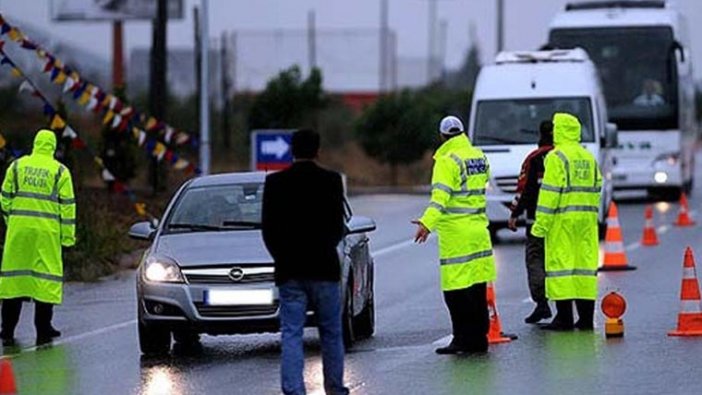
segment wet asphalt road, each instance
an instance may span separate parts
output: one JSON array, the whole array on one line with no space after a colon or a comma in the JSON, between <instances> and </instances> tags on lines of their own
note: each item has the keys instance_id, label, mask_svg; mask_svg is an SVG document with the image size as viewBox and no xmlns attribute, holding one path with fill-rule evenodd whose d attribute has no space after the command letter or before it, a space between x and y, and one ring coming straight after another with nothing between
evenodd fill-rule
<instances>
[{"instance_id":1,"label":"wet asphalt road","mask_svg":"<svg viewBox=\"0 0 702 395\"><path fill-rule=\"evenodd\" d=\"M702 225L684 230L671 226L677 214L677 204L659 203L655 205L660 247L642 247L637 244L642 232L645 198L626 199L619 207L629 261L639 269L632 272L603 273L599 275L600 296L611 290L620 290L628 300L628 310L625 315L626 337L607 341L602 334L603 316L598 312L595 332L547 333L522 322L533 306L528 298L523 257L523 233L500 232L503 241L494 248L498 265L497 300L504 331L519 334L519 339L511 343L492 346L488 355L467 357L438 356L432 350L448 341L449 323L440 293L435 239L423 247L408 243L414 229L408 222L420 214L427 201L427 196L360 196L351 200L356 213L376 218L378 229L371 237L376 263L376 335L370 340L359 342L347 356L346 380L354 394L685 394L702 393L702 338L670 338L665 334L676 326L684 246L698 247L697 256L702 262ZM55 310L55 325L63 331L63 337L47 348L35 349L30 304L26 306L17 334L22 348L2 350L13 362L20 394L277 394L279 386L278 371L279 342L276 334L216 337L203 336L203 351L194 355L176 352L167 358L141 359L137 344L134 272L125 272L95 284L67 284L64 304ZM307 349L306 380L309 393L321 394L321 365L315 329L309 329L305 333ZM689 203L702 221L702 188L697 188Z\"/></svg>"}]
</instances>

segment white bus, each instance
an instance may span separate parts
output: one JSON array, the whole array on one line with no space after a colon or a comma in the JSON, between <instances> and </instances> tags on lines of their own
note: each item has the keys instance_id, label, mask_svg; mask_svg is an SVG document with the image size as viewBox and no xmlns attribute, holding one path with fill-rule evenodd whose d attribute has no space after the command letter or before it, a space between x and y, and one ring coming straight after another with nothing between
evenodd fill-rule
<instances>
[{"instance_id":1,"label":"white bus","mask_svg":"<svg viewBox=\"0 0 702 395\"><path fill-rule=\"evenodd\" d=\"M568 4L564 12L557 15L550 25L549 46L555 48L569 48L580 47L586 50L597 67L603 84L610 121L616 123L619 131L619 145L615 155L615 165L612 177L615 189L647 189L650 194L661 195L667 198L677 198L681 192L691 192L694 175L694 147L697 136L694 87L688 35L684 17L663 1L599 1Z\"/></svg>"}]
</instances>

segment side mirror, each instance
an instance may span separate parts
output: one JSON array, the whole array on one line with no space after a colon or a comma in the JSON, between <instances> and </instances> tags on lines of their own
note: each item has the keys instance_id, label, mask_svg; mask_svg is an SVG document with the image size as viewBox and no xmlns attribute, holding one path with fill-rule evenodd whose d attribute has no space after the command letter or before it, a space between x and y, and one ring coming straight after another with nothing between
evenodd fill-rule
<instances>
[{"instance_id":1,"label":"side mirror","mask_svg":"<svg viewBox=\"0 0 702 395\"><path fill-rule=\"evenodd\" d=\"M152 239L156 231L156 230L152 223L148 221L144 221L133 224L128 233L129 237L135 239L140 240L144 240L148 241Z\"/></svg>"},{"instance_id":2,"label":"side mirror","mask_svg":"<svg viewBox=\"0 0 702 395\"><path fill-rule=\"evenodd\" d=\"M347 228L348 234L355 234L371 232L376 230L376 225L374 221L370 218L357 216L353 216L348 222L346 226Z\"/></svg>"},{"instance_id":3,"label":"side mirror","mask_svg":"<svg viewBox=\"0 0 702 395\"><path fill-rule=\"evenodd\" d=\"M616 124L607 122L605 129L605 146L608 148L614 148L618 147L618 128Z\"/></svg>"}]
</instances>

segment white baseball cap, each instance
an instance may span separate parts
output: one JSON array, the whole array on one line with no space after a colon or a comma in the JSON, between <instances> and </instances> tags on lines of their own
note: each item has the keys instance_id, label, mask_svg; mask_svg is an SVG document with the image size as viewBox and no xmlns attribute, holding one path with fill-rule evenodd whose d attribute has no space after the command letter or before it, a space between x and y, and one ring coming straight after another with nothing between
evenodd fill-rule
<instances>
[{"instance_id":1,"label":"white baseball cap","mask_svg":"<svg viewBox=\"0 0 702 395\"><path fill-rule=\"evenodd\" d=\"M464 127L460 119L454 116L445 116L441 121L439 127L439 132L444 135L455 135L464 132Z\"/></svg>"}]
</instances>

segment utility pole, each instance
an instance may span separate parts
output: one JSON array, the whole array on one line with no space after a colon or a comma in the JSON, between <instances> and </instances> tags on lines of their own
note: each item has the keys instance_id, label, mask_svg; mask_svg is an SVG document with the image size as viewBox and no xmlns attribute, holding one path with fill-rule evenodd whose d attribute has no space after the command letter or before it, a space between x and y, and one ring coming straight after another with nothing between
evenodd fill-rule
<instances>
[{"instance_id":1,"label":"utility pole","mask_svg":"<svg viewBox=\"0 0 702 395\"><path fill-rule=\"evenodd\" d=\"M309 10L307 19L308 25L307 33L308 45L308 63L310 71L317 66L316 41L316 15L314 10Z\"/></svg>"},{"instance_id":2,"label":"utility pole","mask_svg":"<svg viewBox=\"0 0 702 395\"><path fill-rule=\"evenodd\" d=\"M116 20L112 22L113 38L113 51L112 82L112 86L113 90L124 87L124 60L123 37L123 22L120 20Z\"/></svg>"},{"instance_id":3,"label":"utility pole","mask_svg":"<svg viewBox=\"0 0 702 395\"><path fill-rule=\"evenodd\" d=\"M496 11L496 15L497 21L496 25L497 29L496 35L497 34L496 52L498 53L504 50L504 0L497 0Z\"/></svg>"},{"instance_id":4,"label":"utility pole","mask_svg":"<svg viewBox=\"0 0 702 395\"><path fill-rule=\"evenodd\" d=\"M448 22L446 19L441 19L439 26L439 39L438 52L436 62L436 66L440 78L443 82L445 75L445 67L444 69L447 48Z\"/></svg>"},{"instance_id":5,"label":"utility pole","mask_svg":"<svg viewBox=\"0 0 702 395\"><path fill-rule=\"evenodd\" d=\"M430 85L435 77L435 73L436 41L437 6L437 0L428 0L428 48L427 71L427 81Z\"/></svg>"},{"instance_id":6,"label":"utility pole","mask_svg":"<svg viewBox=\"0 0 702 395\"><path fill-rule=\"evenodd\" d=\"M222 32L221 39L221 51L220 55L221 59L221 82L222 104L222 130L223 144L224 148L229 149L231 145L230 132L230 86L231 86L229 78L229 50L228 45L227 32Z\"/></svg>"},{"instance_id":7,"label":"utility pole","mask_svg":"<svg viewBox=\"0 0 702 395\"><path fill-rule=\"evenodd\" d=\"M380 31L379 54L379 89L380 93L389 91L388 77L389 67L388 17L388 0L380 0Z\"/></svg>"},{"instance_id":8,"label":"utility pole","mask_svg":"<svg viewBox=\"0 0 702 395\"><path fill-rule=\"evenodd\" d=\"M162 120L166 117L167 87L167 41L167 0L157 0L157 12L155 20L153 21L152 42L150 70L150 92L149 105L151 115L157 119ZM149 173L153 193L156 194L161 188L160 178L165 177L156 158L152 157L150 159Z\"/></svg>"},{"instance_id":9,"label":"utility pole","mask_svg":"<svg viewBox=\"0 0 702 395\"><path fill-rule=\"evenodd\" d=\"M194 54L193 58L195 63L194 67L196 75L195 76L195 87L196 103L200 103L202 94L201 89L201 50L200 23L199 6L193 6L194 32ZM199 104L195 110L197 123L200 124L200 117L201 117Z\"/></svg>"},{"instance_id":10,"label":"utility pole","mask_svg":"<svg viewBox=\"0 0 702 395\"><path fill-rule=\"evenodd\" d=\"M210 174L210 151L209 120L210 116L209 109L209 0L201 0L201 18L200 22L201 30L200 34L201 40L201 76L200 119L200 168L202 176Z\"/></svg>"}]
</instances>

